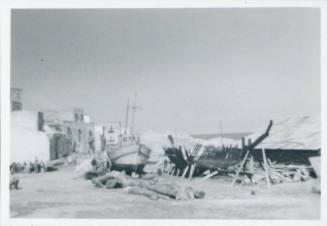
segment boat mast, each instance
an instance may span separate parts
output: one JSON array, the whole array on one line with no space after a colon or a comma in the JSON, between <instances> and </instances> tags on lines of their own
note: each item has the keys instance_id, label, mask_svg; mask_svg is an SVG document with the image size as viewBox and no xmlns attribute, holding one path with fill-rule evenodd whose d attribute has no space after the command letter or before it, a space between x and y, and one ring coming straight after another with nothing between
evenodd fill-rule
<instances>
[{"instance_id":1,"label":"boat mast","mask_svg":"<svg viewBox=\"0 0 327 226\"><path fill-rule=\"evenodd\" d=\"M135 113L137 109L141 109L141 106L137 106L136 103L136 98L135 96L134 104L135 105L131 106L132 110L132 127L133 135L136 130L135 129Z\"/></svg>"},{"instance_id":2,"label":"boat mast","mask_svg":"<svg viewBox=\"0 0 327 226\"><path fill-rule=\"evenodd\" d=\"M129 104L129 100L128 98L126 112L125 125L125 129L124 133L126 136L127 132L128 125L128 121L129 107L130 109Z\"/></svg>"},{"instance_id":3,"label":"boat mast","mask_svg":"<svg viewBox=\"0 0 327 226\"><path fill-rule=\"evenodd\" d=\"M223 147L223 122L224 121L220 120L220 131L221 143L221 147Z\"/></svg>"}]
</instances>

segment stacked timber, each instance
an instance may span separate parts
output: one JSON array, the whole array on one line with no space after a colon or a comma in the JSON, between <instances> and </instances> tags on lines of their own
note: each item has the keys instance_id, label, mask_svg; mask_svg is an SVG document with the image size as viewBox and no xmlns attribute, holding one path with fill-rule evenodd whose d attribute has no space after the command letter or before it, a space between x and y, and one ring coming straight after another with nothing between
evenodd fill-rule
<instances>
[{"instance_id":1,"label":"stacked timber","mask_svg":"<svg viewBox=\"0 0 327 226\"><path fill-rule=\"evenodd\" d=\"M242 183L248 183L250 178L250 182L255 183L253 184L267 183L267 179L273 184L281 183L286 182L297 182L306 181L311 178L310 177L310 172L313 168L303 165L287 165L271 163L270 161L269 167L265 171L263 168L259 167L255 167L251 173L249 173L247 178L243 179Z\"/></svg>"}]
</instances>

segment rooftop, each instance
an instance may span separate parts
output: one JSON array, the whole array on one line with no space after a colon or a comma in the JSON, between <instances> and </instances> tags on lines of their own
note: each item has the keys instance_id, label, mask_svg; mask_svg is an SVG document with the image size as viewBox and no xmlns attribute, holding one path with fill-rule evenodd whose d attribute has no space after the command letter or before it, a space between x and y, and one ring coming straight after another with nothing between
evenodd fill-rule
<instances>
[{"instance_id":1,"label":"rooftop","mask_svg":"<svg viewBox=\"0 0 327 226\"><path fill-rule=\"evenodd\" d=\"M279 119L273 120L273 125L269 133L269 136L261 143L255 148L258 149L262 148L269 149L299 150L319 150L321 147L321 124L319 116L298 116L296 117L290 117ZM262 134L263 134L266 129L266 126L261 128L254 133L246 137L246 140L250 139L253 141Z\"/></svg>"}]
</instances>

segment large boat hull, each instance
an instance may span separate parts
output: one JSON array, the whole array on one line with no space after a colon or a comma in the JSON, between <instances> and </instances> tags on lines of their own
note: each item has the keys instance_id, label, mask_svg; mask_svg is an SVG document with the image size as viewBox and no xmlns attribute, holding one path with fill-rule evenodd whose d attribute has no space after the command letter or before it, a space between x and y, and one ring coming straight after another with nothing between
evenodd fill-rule
<instances>
[{"instance_id":1,"label":"large boat hull","mask_svg":"<svg viewBox=\"0 0 327 226\"><path fill-rule=\"evenodd\" d=\"M114 170L125 171L128 173L134 172L141 173L143 172L143 169L147 162L149 158L151 150L144 145L142 144L130 144L130 145L119 147L121 148L113 149L108 151L108 155L111 160L112 164L112 169Z\"/></svg>"},{"instance_id":2,"label":"large boat hull","mask_svg":"<svg viewBox=\"0 0 327 226\"><path fill-rule=\"evenodd\" d=\"M224 150L214 149L212 150L207 150L195 161L196 165L196 169L195 170L194 175L198 175L204 172L204 171L219 168L227 168L235 165L242 160L241 149L232 149ZM193 162L188 159L185 159L180 149L172 147L174 148L166 148L165 152L171 162L174 163L176 168L182 171ZM195 159L196 156L191 156L190 159Z\"/></svg>"}]
</instances>

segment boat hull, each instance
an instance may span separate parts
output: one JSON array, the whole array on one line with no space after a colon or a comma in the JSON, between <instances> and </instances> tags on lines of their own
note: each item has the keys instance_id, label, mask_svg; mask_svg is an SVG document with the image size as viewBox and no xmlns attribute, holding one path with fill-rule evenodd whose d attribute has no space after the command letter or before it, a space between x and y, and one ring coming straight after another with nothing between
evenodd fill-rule
<instances>
[{"instance_id":1,"label":"boat hull","mask_svg":"<svg viewBox=\"0 0 327 226\"><path fill-rule=\"evenodd\" d=\"M108 155L111 160L112 164L112 169L115 170L121 171L125 171L128 173L134 172L141 173L149 158L151 150L144 145L142 144L136 145L138 144L130 144L132 145L123 146L119 148L108 151Z\"/></svg>"},{"instance_id":2,"label":"boat hull","mask_svg":"<svg viewBox=\"0 0 327 226\"><path fill-rule=\"evenodd\" d=\"M242 160L241 149L234 149L222 150L214 149L212 150L207 150L195 161L196 165L196 169L195 170L194 175L198 175L207 170L215 169L220 168L224 169L237 164ZM167 148L165 151L166 156L169 158L170 162L174 163L176 168L182 171L193 162L184 158L180 149L176 148ZM193 156L190 158L195 159L196 156Z\"/></svg>"}]
</instances>

